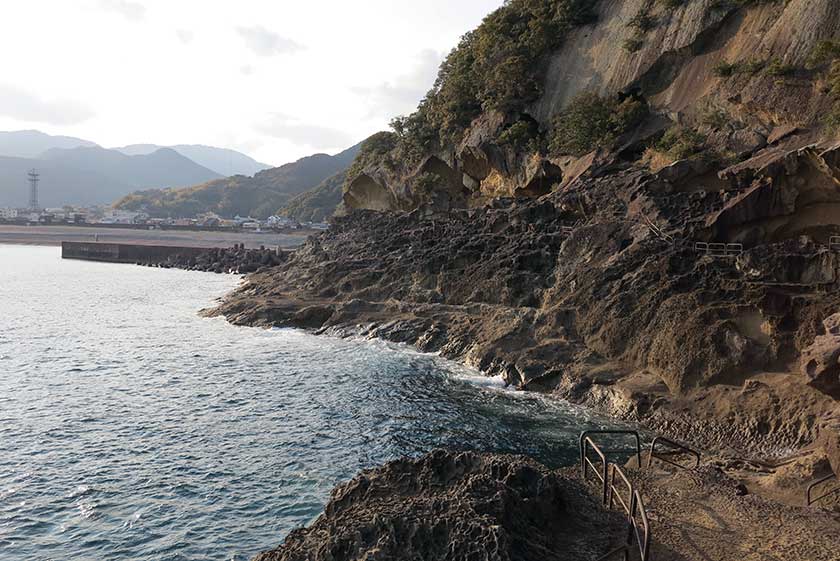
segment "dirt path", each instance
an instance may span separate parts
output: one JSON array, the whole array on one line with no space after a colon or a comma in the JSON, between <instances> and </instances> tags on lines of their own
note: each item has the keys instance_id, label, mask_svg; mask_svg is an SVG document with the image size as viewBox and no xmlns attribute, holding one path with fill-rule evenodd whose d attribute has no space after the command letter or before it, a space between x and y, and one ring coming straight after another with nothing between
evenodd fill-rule
<instances>
[{"instance_id":1,"label":"dirt path","mask_svg":"<svg viewBox=\"0 0 840 561\"><path fill-rule=\"evenodd\" d=\"M653 540L650 560L655 561L840 561L840 509L837 502L825 509L789 506L769 501L748 492L744 486L714 467L705 466L695 472L676 470L672 473L654 468L651 472L627 471L637 488L641 491L651 525ZM593 488L593 493L598 494L601 490Z\"/></svg>"}]
</instances>

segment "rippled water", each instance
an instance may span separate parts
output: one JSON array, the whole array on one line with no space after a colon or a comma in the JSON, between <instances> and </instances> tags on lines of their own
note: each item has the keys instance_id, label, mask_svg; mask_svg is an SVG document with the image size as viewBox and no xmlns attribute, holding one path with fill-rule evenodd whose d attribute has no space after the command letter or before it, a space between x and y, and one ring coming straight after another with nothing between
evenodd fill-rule
<instances>
[{"instance_id":1,"label":"rippled water","mask_svg":"<svg viewBox=\"0 0 840 561\"><path fill-rule=\"evenodd\" d=\"M405 454L419 454L441 446L528 453L554 465L574 462L576 437L582 427L604 424L579 409L555 400L503 390L499 383L437 358L381 343L315 337L299 331L236 328L219 319L203 319L195 313L235 286L236 278L188 272L60 260L56 248L0 246L0 560L247 560L257 552L278 545L291 528L307 523L320 512L332 487L362 469Z\"/></svg>"}]
</instances>

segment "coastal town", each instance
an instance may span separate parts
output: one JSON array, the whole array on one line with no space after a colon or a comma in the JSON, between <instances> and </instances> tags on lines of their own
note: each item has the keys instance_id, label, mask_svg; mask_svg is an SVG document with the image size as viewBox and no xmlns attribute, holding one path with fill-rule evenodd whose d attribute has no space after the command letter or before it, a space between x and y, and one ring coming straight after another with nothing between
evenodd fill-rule
<instances>
[{"instance_id":1,"label":"coastal town","mask_svg":"<svg viewBox=\"0 0 840 561\"><path fill-rule=\"evenodd\" d=\"M189 229L247 231L259 232L268 231L324 230L328 228L327 223L299 222L287 217L274 215L265 219L237 216L230 218L223 217L211 212L201 214L194 217L164 218L150 217L147 213L121 210L103 206L82 207L78 206L65 206L53 208L0 208L0 224L27 225L103 226L152 229Z\"/></svg>"}]
</instances>

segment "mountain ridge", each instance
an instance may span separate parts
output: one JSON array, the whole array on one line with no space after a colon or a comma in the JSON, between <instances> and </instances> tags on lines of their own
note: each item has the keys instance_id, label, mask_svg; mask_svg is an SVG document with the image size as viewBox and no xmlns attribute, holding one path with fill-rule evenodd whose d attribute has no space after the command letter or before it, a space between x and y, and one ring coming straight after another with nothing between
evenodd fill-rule
<instances>
[{"instance_id":1,"label":"mountain ridge","mask_svg":"<svg viewBox=\"0 0 840 561\"><path fill-rule=\"evenodd\" d=\"M251 176L263 170L272 168L273 166L258 161L243 153L230 149L198 144L183 144L168 146L164 146L153 144L134 144L113 149L128 155L145 155L162 148L170 148L192 160L198 164L226 177L237 175Z\"/></svg>"},{"instance_id":2,"label":"mountain ridge","mask_svg":"<svg viewBox=\"0 0 840 561\"><path fill-rule=\"evenodd\" d=\"M213 212L222 216L249 215L258 218L265 218L278 212L295 197L317 187L325 180L348 168L358 153L360 144L334 155L320 153L308 156L282 166L259 172L252 177L238 176L216 180L180 189L154 189L139 191L128 195L115 203L115 207L130 210L142 210L156 217L194 216L202 213Z\"/></svg>"}]
</instances>

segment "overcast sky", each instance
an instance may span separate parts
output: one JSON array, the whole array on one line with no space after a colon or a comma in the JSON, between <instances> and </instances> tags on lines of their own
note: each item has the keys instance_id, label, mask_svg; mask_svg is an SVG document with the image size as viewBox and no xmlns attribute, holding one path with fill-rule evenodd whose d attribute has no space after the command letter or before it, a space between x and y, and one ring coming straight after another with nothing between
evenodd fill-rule
<instances>
[{"instance_id":1,"label":"overcast sky","mask_svg":"<svg viewBox=\"0 0 840 561\"><path fill-rule=\"evenodd\" d=\"M391 117L410 112L432 84L442 57L455 45L462 34L478 25L483 17L502 4L502 0L21 0L4 2L0 28L0 50L3 61L0 77L0 130L37 129L48 133L77 136L111 147L135 143L216 145L238 149L266 163L278 165L315 152L337 152L386 127Z\"/></svg>"}]
</instances>

